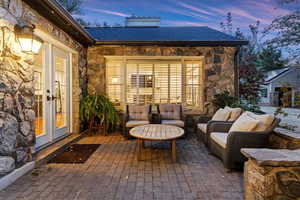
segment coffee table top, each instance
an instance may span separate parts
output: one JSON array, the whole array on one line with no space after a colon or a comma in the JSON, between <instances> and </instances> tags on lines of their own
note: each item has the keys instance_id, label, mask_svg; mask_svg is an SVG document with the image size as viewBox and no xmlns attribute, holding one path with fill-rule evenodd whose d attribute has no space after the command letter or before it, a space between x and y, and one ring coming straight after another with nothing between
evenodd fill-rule
<instances>
[{"instance_id":1,"label":"coffee table top","mask_svg":"<svg viewBox=\"0 0 300 200\"><path fill-rule=\"evenodd\" d=\"M182 128L174 126L158 124L148 124L150 125L145 125L136 127L131 129L130 131L130 135L137 138L141 139L150 140L170 140L178 138L184 135L184 131Z\"/></svg>"}]
</instances>

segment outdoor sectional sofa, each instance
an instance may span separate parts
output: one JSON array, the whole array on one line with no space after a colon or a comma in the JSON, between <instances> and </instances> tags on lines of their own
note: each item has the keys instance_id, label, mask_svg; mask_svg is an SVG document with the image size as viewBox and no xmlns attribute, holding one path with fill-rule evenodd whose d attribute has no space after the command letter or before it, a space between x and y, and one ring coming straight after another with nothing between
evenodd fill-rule
<instances>
[{"instance_id":1,"label":"outdoor sectional sofa","mask_svg":"<svg viewBox=\"0 0 300 200\"><path fill-rule=\"evenodd\" d=\"M280 123L280 119L275 118L271 125L267 130L263 131L251 131L247 132L241 131L237 131L229 132L232 125L228 124L222 124L222 129L217 130L217 126L212 128L216 131L224 131L222 132L208 132L209 138L209 151L213 154L220 158L223 162L225 168L229 171L236 168L240 168L247 159L242 154L240 150L243 148L266 148L268 145L268 138L271 133L276 127Z\"/></svg>"}]
</instances>

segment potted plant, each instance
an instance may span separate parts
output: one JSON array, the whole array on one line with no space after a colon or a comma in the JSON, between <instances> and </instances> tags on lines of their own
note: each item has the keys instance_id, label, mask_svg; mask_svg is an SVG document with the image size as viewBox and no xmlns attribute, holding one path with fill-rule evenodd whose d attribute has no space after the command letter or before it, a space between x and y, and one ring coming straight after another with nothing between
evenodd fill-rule
<instances>
[{"instance_id":1,"label":"potted plant","mask_svg":"<svg viewBox=\"0 0 300 200\"><path fill-rule=\"evenodd\" d=\"M109 99L109 98L104 95L89 95L85 97L84 97L80 105L80 116L81 120L86 121L88 122L89 126L89 131L91 131L93 127L99 127L99 126L103 128L105 135L107 134L109 128L113 128L117 126L119 124L119 120L118 113L113 104Z\"/></svg>"}]
</instances>

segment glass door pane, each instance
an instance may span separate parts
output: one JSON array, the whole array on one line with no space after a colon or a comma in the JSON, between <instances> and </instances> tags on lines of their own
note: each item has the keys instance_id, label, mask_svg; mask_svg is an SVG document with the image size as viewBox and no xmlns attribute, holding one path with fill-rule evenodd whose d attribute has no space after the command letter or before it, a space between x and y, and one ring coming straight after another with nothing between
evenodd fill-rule
<instances>
[{"instance_id":1,"label":"glass door pane","mask_svg":"<svg viewBox=\"0 0 300 200\"><path fill-rule=\"evenodd\" d=\"M55 109L56 121L55 119L56 128L61 128L67 125L66 114L67 116L66 101L67 85L66 78L67 75L66 70L66 59L61 57L56 56L54 57L55 63L55 82L54 86L55 90L54 91L55 95L55 99L54 103Z\"/></svg>"},{"instance_id":2,"label":"glass door pane","mask_svg":"<svg viewBox=\"0 0 300 200\"><path fill-rule=\"evenodd\" d=\"M45 126L44 107L44 77L43 58L43 52L41 51L36 55L34 57L34 81L35 101L35 106L34 108L36 116L35 123L35 134L37 137L41 135L45 134Z\"/></svg>"},{"instance_id":3,"label":"glass door pane","mask_svg":"<svg viewBox=\"0 0 300 200\"><path fill-rule=\"evenodd\" d=\"M69 104L70 104L69 99L69 81L68 77L69 69L69 61L67 53L57 48L53 47L53 64L52 87L52 108L53 108L52 112L54 115L54 138L62 136L69 132Z\"/></svg>"}]
</instances>

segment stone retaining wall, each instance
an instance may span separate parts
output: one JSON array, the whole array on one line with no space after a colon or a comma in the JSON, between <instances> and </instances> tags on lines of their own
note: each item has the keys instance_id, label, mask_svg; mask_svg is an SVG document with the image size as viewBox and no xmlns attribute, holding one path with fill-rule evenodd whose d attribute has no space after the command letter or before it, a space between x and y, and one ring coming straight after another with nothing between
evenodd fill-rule
<instances>
[{"instance_id":1,"label":"stone retaining wall","mask_svg":"<svg viewBox=\"0 0 300 200\"><path fill-rule=\"evenodd\" d=\"M96 94L106 93L105 76L105 56L204 56L205 60L204 66L205 74L204 102L211 102L215 94L219 93L222 91L226 90L234 94L236 89L235 85L235 81L234 56L236 51L236 47L172 47L150 46L96 46L88 48L88 90L89 94L98 93ZM215 110L211 107L210 112Z\"/></svg>"},{"instance_id":2,"label":"stone retaining wall","mask_svg":"<svg viewBox=\"0 0 300 200\"><path fill-rule=\"evenodd\" d=\"M288 130L287 129L277 128L269 138L269 144L270 144L269 148L276 149L289 149L293 150L296 149L300 149L300 133L296 133Z\"/></svg>"},{"instance_id":3,"label":"stone retaining wall","mask_svg":"<svg viewBox=\"0 0 300 200\"><path fill-rule=\"evenodd\" d=\"M242 149L243 154L250 159L245 163L244 174L245 200L295 200L300 198L300 150L282 150L260 149Z\"/></svg>"},{"instance_id":4,"label":"stone retaining wall","mask_svg":"<svg viewBox=\"0 0 300 200\"><path fill-rule=\"evenodd\" d=\"M79 105L80 97L86 90L86 49L46 19L41 16L20 0L10 0L10 5L8 9L4 8L0 8L0 27L6 27L0 32L1 44L2 48L2 37L5 36L5 50L1 49L0 66L0 159L0 176L14 169L14 167L18 167L31 160L32 149L34 148L35 140L35 118L34 105L35 101L34 97L33 64L33 56L21 52L16 43L14 32L14 26L18 23L17 19L21 18L33 24L39 29L69 47L79 52L73 55L73 67L72 71L73 83L73 116L74 118L72 123L74 132L79 132Z\"/></svg>"}]
</instances>

